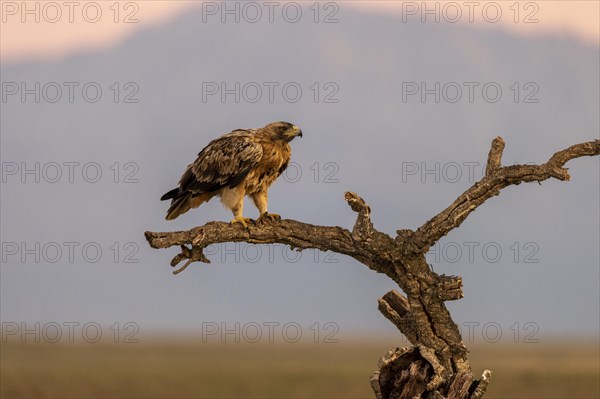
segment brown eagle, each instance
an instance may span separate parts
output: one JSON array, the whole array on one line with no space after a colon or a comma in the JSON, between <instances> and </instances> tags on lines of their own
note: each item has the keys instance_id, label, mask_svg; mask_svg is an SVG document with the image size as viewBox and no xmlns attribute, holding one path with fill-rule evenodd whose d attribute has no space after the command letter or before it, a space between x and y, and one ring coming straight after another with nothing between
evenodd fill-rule
<instances>
[{"instance_id":1,"label":"brown eagle","mask_svg":"<svg viewBox=\"0 0 600 399\"><path fill-rule=\"evenodd\" d=\"M237 129L210 142L198 155L197 159L187 167L179 182L179 186L163 195L160 200L171 200L171 205L167 213L166 219L171 220L193 208L198 207L215 196L219 196L223 204L233 212L234 218L230 223L241 223L245 228L251 219L243 218L244 195L250 196L260 213L259 221L268 218L278 218L279 215L268 213L268 189L287 167L291 154L289 142L298 136L302 137L302 130L290 123L281 121L272 123L257 129Z\"/></svg>"}]
</instances>

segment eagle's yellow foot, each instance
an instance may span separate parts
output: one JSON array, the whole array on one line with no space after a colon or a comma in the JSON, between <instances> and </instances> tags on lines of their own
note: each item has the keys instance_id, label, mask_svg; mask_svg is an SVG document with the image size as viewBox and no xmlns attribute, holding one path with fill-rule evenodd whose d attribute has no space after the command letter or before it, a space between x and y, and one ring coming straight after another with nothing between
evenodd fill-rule
<instances>
[{"instance_id":1,"label":"eagle's yellow foot","mask_svg":"<svg viewBox=\"0 0 600 399\"><path fill-rule=\"evenodd\" d=\"M261 223L265 221L279 221L281 220L281 216L278 214L270 213L266 212L262 214L261 215L257 221L259 223Z\"/></svg>"},{"instance_id":2,"label":"eagle's yellow foot","mask_svg":"<svg viewBox=\"0 0 600 399\"><path fill-rule=\"evenodd\" d=\"M245 229L248 229L248 223L252 223L253 221L252 219L248 218L241 217L237 217L230 221L231 226L232 225L236 223L240 223Z\"/></svg>"}]
</instances>

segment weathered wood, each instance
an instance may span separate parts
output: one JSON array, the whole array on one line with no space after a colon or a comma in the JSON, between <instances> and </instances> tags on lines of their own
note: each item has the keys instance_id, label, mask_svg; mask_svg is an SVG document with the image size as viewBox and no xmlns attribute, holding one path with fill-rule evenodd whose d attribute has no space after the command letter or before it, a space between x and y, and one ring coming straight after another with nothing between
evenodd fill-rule
<instances>
[{"instance_id":1,"label":"weathered wood","mask_svg":"<svg viewBox=\"0 0 600 399\"><path fill-rule=\"evenodd\" d=\"M474 390L469 399L478 399L482 397L486 391L488 385L491 378L491 371L487 370L485 370L482 375L481 379L474 386Z\"/></svg>"},{"instance_id":2,"label":"weathered wood","mask_svg":"<svg viewBox=\"0 0 600 399\"><path fill-rule=\"evenodd\" d=\"M417 345L418 342L417 335L415 328L415 322L410 311L410 306L407 298L403 296L396 291L392 290L378 300L378 308L382 314L396 326L407 338L413 345Z\"/></svg>"},{"instance_id":3,"label":"weathered wood","mask_svg":"<svg viewBox=\"0 0 600 399\"><path fill-rule=\"evenodd\" d=\"M426 262L425 255L431 246L453 229L458 227L476 208L508 186L553 178L566 181L570 178L564 163L576 157L600 155L600 140L575 145L554 154L544 165L518 165L502 167L501 162L504 145L502 138L498 137L493 140L488 156L485 176L462 194L447 208L415 230L397 229L397 236L393 238L375 229L370 219L371 209L361 197L351 192L345 193L345 199L357 216L352 231L336 226L319 226L292 220L266 220L250 225L247 230L238 224L233 225L221 222L211 222L187 231L167 232L145 232L146 239L153 248L180 246L181 250L171 261L172 267L187 259L183 267L173 272L177 274L193 262L210 262L202 252L206 246L217 243L240 242L259 244L285 244L296 250L313 249L331 251L350 256L376 272L383 273L396 282L406 296L392 290L378 300L379 310L403 333L414 346L410 349L393 349L380 359L378 369L371 377L370 381L377 398L477 399L484 395L492 373L486 370L479 381L475 381L467 358L468 349L463 344L458 328L444 304L445 301L460 299L463 295L461 277L436 274Z\"/></svg>"}]
</instances>

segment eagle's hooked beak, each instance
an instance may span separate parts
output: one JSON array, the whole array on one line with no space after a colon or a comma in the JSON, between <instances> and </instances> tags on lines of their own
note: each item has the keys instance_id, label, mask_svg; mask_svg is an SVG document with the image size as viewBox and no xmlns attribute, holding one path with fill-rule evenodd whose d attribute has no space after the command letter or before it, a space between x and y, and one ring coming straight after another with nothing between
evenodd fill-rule
<instances>
[{"instance_id":1,"label":"eagle's hooked beak","mask_svg":"<svg viewBox=\"0 0 600 399\"><path fill-rule=\"evenodd\" d=\"M294 133L295 136L303 137L303 134L301 129L294 125L292 129Z\"/></svg>"}]
</instances>

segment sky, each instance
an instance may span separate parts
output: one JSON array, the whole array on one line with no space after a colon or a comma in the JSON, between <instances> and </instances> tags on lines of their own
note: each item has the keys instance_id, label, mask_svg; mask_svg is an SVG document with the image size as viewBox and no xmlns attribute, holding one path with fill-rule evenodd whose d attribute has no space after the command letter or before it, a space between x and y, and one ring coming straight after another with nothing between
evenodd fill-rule
<instances>
[{"instance_id":1,"label":"sky","mask_svg":"<svg viewBox=\"0 0 600 399\"><path fill-rule=\"evenodd\" d=\"M18 22L3 1L1 128L2 188L0 195L2 254L0 277L2 320L18 323L59 322L137 323L141 331L199 329L203 322L295 321L307 328L315 323L336 322L343 334L365 330L394 334L396 329L376 311L377 299L397 285L348 257L309 251L298 254L280 246L215 246L206 251L213 263L192 265L175 277L169 264L177 249L154 250L144 240L143 232L183 230L214 220L231 221L231 215L215 200L173 221L164 221L167 204L158 199L175 186L185 167L210 140L235 128L259 127L276 120L287 120L301 126L305 137L292 143L294 166L270 189L270 210L287 218L318 224L351 228L356 217L343 200L345 190L357 192L370 204L375 228L392 235L400 228L418 228L481 177L491 140L498 135L505 139L504 165L544 161L557 150L599 137L599 45L587 21L597 21L597 13L563 2L521 3L519 18L538 18L525 33L512 17L514 1L481 3L488 13L476 23L452 23L451 5L438 22L420 17L413 3L404 3L404 13L388 4L303 3L301 21L292 22L293 3L279 4L272 24L264 7L261 21L251 22L262 3L246 3L242 24L228 13L222 22L221 2L192 7L193 3L121 3L116 24L114 2L78 3L88 18L98 3L105 21L78 23ZM540 338L558 334L597 335L600 330L599 266L600 156L570 161L571 182L550 181L505 188L499 197L491 198L427 255L435 272L463 276L465 298L447 304L458 323L499 323L508 339L515 326L537 326ZM494 5L501 5L504 22L490 23ZM246 201L247 217L257 217L255 207ZM597 2L576 2L593 9ZM43 18L54 18L47 8Z\"/></svg>"},{"instance_id":2,"label":"sky","mask_svg":"<svg viewBox=\"0 0 600 399\"><path fill-rule=\"evenodd\" d=\"M151 25L164 24L179 14L200 6L198 1L120 1L116 7L116 1L76 2L71 7L62 2L36 1L22 2L1 0L1 21L0 56L3 62L32 58L57 58L75 51L111 45L136 31ZM423 2L399 1L355 1L323 2L321 18L335 14L335 9L356 8L368 11L398 14L409 20L420 19L442 23L474 24L490 28L498 26L527 35L535 35L552 33L569 34L592 43L600 43L599 2L594 0L538 1L457 2L444 0ZM204 6L210 18L220 17L224 9L221 2L205 2ZM257 9L238 1L240 16L253 19ZM258 5L265 18L270 8L263 2L250 2ZM277 7L272 7L275 13L286 2L279 1Z\"/></svg>"}]
</instances>

